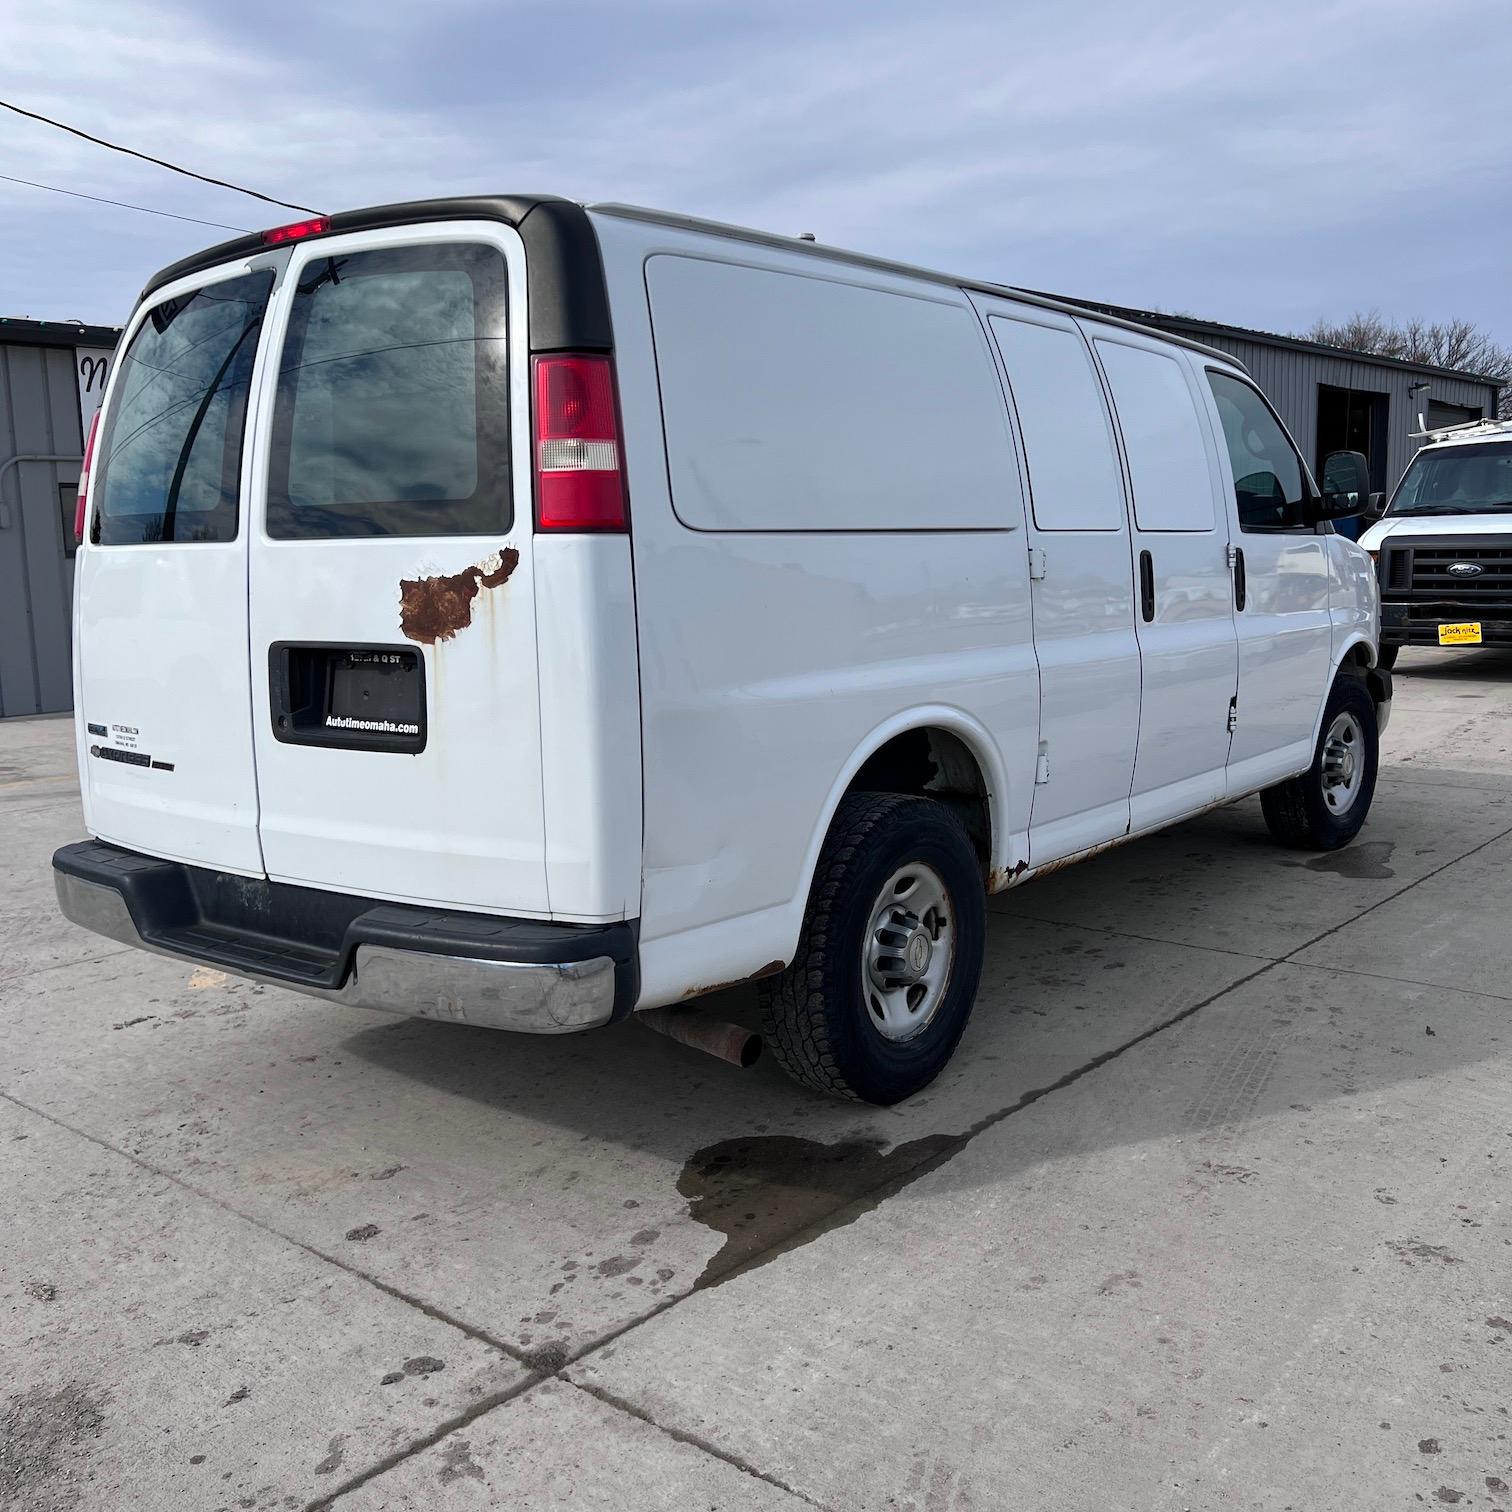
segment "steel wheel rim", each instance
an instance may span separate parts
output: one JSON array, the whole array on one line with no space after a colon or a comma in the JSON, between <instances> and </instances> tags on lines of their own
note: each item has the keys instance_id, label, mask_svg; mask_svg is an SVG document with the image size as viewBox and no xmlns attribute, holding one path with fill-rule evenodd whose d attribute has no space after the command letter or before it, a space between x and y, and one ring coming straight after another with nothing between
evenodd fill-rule
<instances>
[{"instance_id":1,"label":"steel wheel rim","mask_svg":"<svg viewBox=\"0 0 1512 1512\"><path fill-rule=\"evenodd\" d=\"M1321 764L1322 794L1326 806L1335 817L1343 816L1353 807L1363 785L1365 765L1365 739L1363 726L1356 715L1346 711L1336 716L1324 737Z\"/></svg>"},{"instance_id":2,"label":"steel wheel rim","mask_svg":"<svg viewBox=\"0 0 1512 1512\"><path fill-rule=\"evenodd\" d=\"M874 904L862 946L862 987L868 1017L874 1029L886 1039L899 1043L924 1031L940 1007L951 979L957 935L953 905L948 888L937 871L926 863L914 862L897 868L882 886Z\"/></svg>"}]
</instances>

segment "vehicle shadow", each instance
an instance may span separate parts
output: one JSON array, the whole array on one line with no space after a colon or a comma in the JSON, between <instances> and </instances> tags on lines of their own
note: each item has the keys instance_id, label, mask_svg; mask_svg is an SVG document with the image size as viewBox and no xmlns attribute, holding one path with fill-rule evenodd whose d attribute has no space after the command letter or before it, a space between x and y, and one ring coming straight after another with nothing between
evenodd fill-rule
<instances>
[{"instance_id":1,"label":"vehicle shadow","mask_svg":"<svg viewBox=\"0 0 1512 1512\"><path fill-rule=\"evenodd\" d=\"M1463 648L1455 650L1441 650L1430 647L1409 647L1402 650L1393 676L1437 682L1486 678L1512 671L1512 647Z\"/></svg>"},{"instance_id":2,"label":"vehicle shadow","mask_svg":"<svg viewBox=\"0 0 1512 1512\"><path fill-rule=\"evenodd\" d=\"M1496 1002L1273 961L1275 956L1398 891L1405 883L1386 865L1359 874L1314 870L1268 843L1252 803L1206 816L1091 862L1021 892L1024 912L991 914L982 990L958 1056L936 1084L898 1108L880 1109L816 1096L788 1081L770 1057L743 1073L630 1024L563 1038L512 1037L420 1020L377 1023L346 1038L343 1051L485 1110L485 1121L467 1121L468 1159L493 1141L511 1142L530 1129L533 1161L596 1146L671 1167L695 1217L716 1227L738 1209L742 1220L712 1270L728 1270L941 1163L948 1181L971 1184L972 1163L951 1161L973 1135L1130 1052L1134 1080L1046 1146L1040 1130L1008 1141L993 1181L1015 1168L1179 1133L1224 1140L1257 1120L1346 1097L1364 1102L1393 1085L1498 1054L1491 1025L1506 1010ZM1128 919L1131 892L1149 907L1195 897L1198 917L1262 920L1267 908L1290 926L1268 952L1249 953L1099 930L1037 913ZM708 1012L750 1025L758 1021L754 990L742 987L703 999ZM1138 1050L1147 1037L1163 1047L1156 1055Z\"/></svg>"}]
</instances>

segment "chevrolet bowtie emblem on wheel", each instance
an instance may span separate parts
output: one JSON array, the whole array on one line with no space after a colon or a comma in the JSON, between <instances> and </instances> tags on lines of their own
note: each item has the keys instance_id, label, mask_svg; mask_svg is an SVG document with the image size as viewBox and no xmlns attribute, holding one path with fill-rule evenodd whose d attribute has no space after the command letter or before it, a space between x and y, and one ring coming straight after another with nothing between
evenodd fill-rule
<instances>
[{"instance_id":1,"label":"chevrolet bowtie emblem on wheel","mask_svg":"<svg viewBox=\"0 0 1512 1512\"><path fill-rule=\"evenodd\" d=\"M1461 577L1471 577L1481 575L1484 569L1478 563L1460 561L1453 563L1447 567L1447 573L1452 576Z\"/></svg>"}]
</instances>

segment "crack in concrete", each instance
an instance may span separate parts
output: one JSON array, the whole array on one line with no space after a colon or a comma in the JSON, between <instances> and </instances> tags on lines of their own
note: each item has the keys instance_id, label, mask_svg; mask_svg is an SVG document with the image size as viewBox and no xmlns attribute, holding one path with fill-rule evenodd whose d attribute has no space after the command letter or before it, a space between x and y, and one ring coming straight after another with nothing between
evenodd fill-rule
<instances>
[{"instance_id":1,"label":"crack in concrete","mask_svg":"<svg viewBox=\"0 0 1512 1512\"><path fill-rule=\"evenodd\" d=\"M71 967L92 964L130 953L141 954L133 946L123 946L94 955L84 956L74 960L62 961L40 966L32 967L0 977L0 983L16 983L49 972Z\"/></svg>"},{"instance_id":2,"label":"crack in concrete","mask_svg":"<svg viewBox=\"0 0 1512 1512\"><path fill-rule=\"evenodd\" d=\"M344 1261L339 1257L285 1232L173 1173L147 1160L30 1103L7 1090L0 1090L0 1098L47 1122L93 1144L170 1183L226 1213L417 1310L428 1317L498 1351L529 1369L525 1352L481 1328L453 1316L442 1309Z\"/></svg>"},{"instance_id":3,"label":"crack in concrete","mask_svg":"<svg viewBox=\"0 0 1512 1512\"><path fill-rule=\"evenodd\" d=\"M1458 986L1448 986L1442 983L1413 978L1394 976L1383 973L1366 971L1361 968L1290 960L1286 963L1298 969L1327 972L1336 975L1349 975L1405 987L1422 987L1495 1002L1512 1002L1512 994L1502 994Z\"/></svg>"},{"instance_id":4,"label":"crack in concrete","mask_svg":"<svg viewBox=\"0 0 1512 1512\"><path fill-rule=\"evenodd\" d=\"M488 1395L471 1405L468 1409L445 1420L419 1439L383 1457L315 1500L305 1503L302 1512L323 1512L334 1505L338 1499L356 1490L453 1433L468 1426L485 1414L532 1390L542 1382L537 1378L529 1378L513 1386Z\"/></svg>"},{"instance_id":5,"label":"crack in concrete","mask_svg":"<svg viewBox=\"0 0 1512 1512\"><path fill-rule=\"evenodd\" d=\"M828 1504L819 1501L703 1437L659 1422L643 1409L596 1384L568 1381L567 1385L643 1423L676 1442L699 1450L743 1473L823 1512L832 1512Z\"/></svg>"}]
</instances>

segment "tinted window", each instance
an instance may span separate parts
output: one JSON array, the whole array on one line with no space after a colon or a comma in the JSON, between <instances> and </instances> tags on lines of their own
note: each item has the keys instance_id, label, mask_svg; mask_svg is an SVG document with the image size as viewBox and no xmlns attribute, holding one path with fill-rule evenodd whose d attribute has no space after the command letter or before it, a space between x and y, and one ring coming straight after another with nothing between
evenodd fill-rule
<instances>
[{"instance_id":1,"label":"tinted window","mask_svg":"<svg viewBox=\"0 0 1512 1512\"><path fill-rule=\"evenodd\" d=\"M1257 391L1244 382L1221 373L1209 372L1208 377L1220 416L1232 472L1241 528L1250 532L1305 526L1306 490L1300 461L1286 434Z\"/></svg>"},{"instance_id":2,"label":"tinted window","mask_svg":"<svg viewBox=\"0 0 1512 1512\"><path fill-rule=\"evenodd\" d=\"M90 540L101 545L228 541L236 536L241 452L247 397L260 327L273 281L272 272L261 272L215 284L154 306L135 334L121 363L115 396L97 442L95 501Z\"/></svg>"},{"instance_id":3,"label":"tinted window","mask_svg":"<svg viewBox=\"0 0 1512 1512\"><path fill-rule=\"evenodd\" d=\"M1463 514L1512 509L1512 441L1420 451L1404 478L1389 512L1394 515Z\"/></svg>"},{"instance_id":4,"label":"tinted window","mask_svg":"<svg viewBox=\"0 0 1512 1512\"><path fill-rule=\"evenodd\" d=\"M1042 530L1118 531L1125 517L1122 481L1104 395L1081 335L1076 331L994 316L989 321L1006 366L1023 437L1035 524Z\"/></svg>"},{"instance_id":5,"label":"tinted window","mask_svg":"<svg viewBox=\"0 0 1512 1512\"><path fill-rule=\"evenodd\" d=\"M1097 340L1098 351L1110 383L1130 471L1136 520L1141 531L1208 532L1215 526L1214 483L1200 418L1182 364L1170 355L1109 340Z\"/></svg>"},{"instance_id":6,"label":"tinted window","mask_svg":"<svg viewBox=\"0 0 1512 1512\"><path fill-rule=\"evenodd\" d=\"M319 258L306 266L294 296L275 397L267 529L276 538L403 536L498 533L510 524L505 264L499 251L479 245L436 245Z\"/></svg>"}]
</instances>

